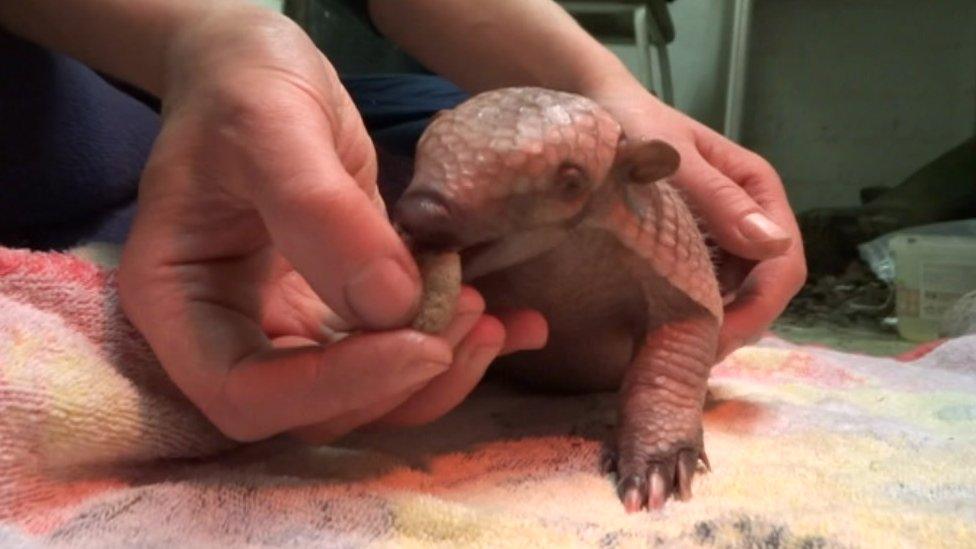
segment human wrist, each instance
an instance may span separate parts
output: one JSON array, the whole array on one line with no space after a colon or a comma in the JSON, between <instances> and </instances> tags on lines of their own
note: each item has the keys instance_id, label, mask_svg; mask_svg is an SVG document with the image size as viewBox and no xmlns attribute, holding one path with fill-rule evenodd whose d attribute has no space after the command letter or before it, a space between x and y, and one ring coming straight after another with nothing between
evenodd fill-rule
<instances>
[{"instance_id":1,"label":"human wrist","mask_svg":"<svg viewBox=\"0 0 976 549\"><path fill-rule=\"evenodd\" d=\"M569 91L588 97L606 109L619 120L629 118L658 118L666 113L668 106L651 93L616 56L608 50L604 50L606 54L613 56L613 60L599 60L589 63L590 69L581 72L576 76L575 87Z\"/></svg>"},{"instance_id":2,"label":"human wrist","mask_svg":"<svg viewBox=\"0 0 976 549\"><path fill-rule=\"evenodd\" d=\"M621 91L641 87L623 62L618 59L613 53L608 50L601 52L602 56L596 56L589 62L588 66L579 71L574 77L574 87L572 91L591 98Z\"/></svg>"},{"instance_id":3,"label":"human wrist","mask_svg":"<svg viewBox=\"0 0 976 549\"><path fill-rule=\"evenodd\" d=\"M212 10L183 25L172 37L164 51L159 92L164 105L178 101L188 90L225 85L240 88L244 87L248 72L274 70L291 73L297 77L322 70L321 58L305 33L289 19L275 12L249 5L235 5L231 8ZM302 55L297 53L314 51L316 56Z\"/></svg>"},{"instance_id":4,"label":"human wrist","mask_svg":"<svg viewBox=\"0 0 976 549\"><path fill-rule=\"evenodd\" d=\"M621 124L624 133L627 137L642 139L652 135L665 136L676 138L685 135L684 124L680 123L681 115L654 95L632 76L628 75L623 78L606 78L598 81L592 86L586 89L583 94L593 100L607 111Z\"/></svg>"}]
</instances>

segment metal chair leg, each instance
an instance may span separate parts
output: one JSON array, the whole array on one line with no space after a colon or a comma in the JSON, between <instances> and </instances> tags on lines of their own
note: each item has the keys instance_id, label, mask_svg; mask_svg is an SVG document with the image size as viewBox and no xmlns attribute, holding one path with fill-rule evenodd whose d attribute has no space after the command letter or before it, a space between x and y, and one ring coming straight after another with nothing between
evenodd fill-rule
<instances>
[{"instance_id":1,"label":"metal chair leg","mask_svg":"<svg viewBox=\"0 0 976 549\"><path fill-rule=\"evenodd\" d=\"M726 92L725 115L723 127L723 134L734 142L740 139L745 90L746 70L748 58L748 41L752 9L752 0L735 0L733 15L733 25L730 43Z\"/></svg>"},{"instance_id":2,"label":"metal chair leg","mask_svg":"<svg viewBox=\"0 0 976 549\"><path fill-rule=\"evenodd\" d=\"M635 44L637 51L637 56L641 74L641 80L645 87L653 91L654 89L653 74L649 50L650 46L649 41L647 11L646 5L636 5L633 13L635 37Z\"/></svg>"},{"instance_id":3,"label":"metal chair leg","mask_svg":"<svg viewBox=\"0 0 976 549\"><path fill-rule=\"evenodd\" d=\"M658 61L659 72L661 84L661 93L660 98L668 105L674 106L674 94L671 67L667 45L663 44L659 44L656 48Z\"/></svg>"},{"instance_id":4,"label":"metal chair leg","mask_svg":"<svg viewBox=\"0 0 976 549\"><path fill-rule=\"evenodd\" d=\"M630 14L633 20L634 42L637 52L637 66L634 76L650 91L654 93L667 104L674 105L674 94L671 67L667 47L667 42L652 11L647 3L634 4L625 2L569 0L562 0L561 5L572 14L598 13L603 14ZM657 78L660 83L659 89L654 85ZM656 63L652 62L652 54L656 59ZM658 76L655 76L655 64L657 68ZM653 44L654 52L650 51Z\"/></svg>"},{"instance_id":5,"label":"metal chair leg","mask_svg":"<svg viewBox=\"0 0 976 549\"><path fill-rule=\"evenodd\" d=\"M652 71L656 63L657 73L656 77L660 83L660 89L657 90L659 98L668 105L674 105L674 95L671 66L668 49L668 41L664 36L658 20L654 18L653 9L650 14L651 19L649 24L650 40L654 47L654 52L656 55L656 62L650 66Z\"/></svg>"}]
</instances>

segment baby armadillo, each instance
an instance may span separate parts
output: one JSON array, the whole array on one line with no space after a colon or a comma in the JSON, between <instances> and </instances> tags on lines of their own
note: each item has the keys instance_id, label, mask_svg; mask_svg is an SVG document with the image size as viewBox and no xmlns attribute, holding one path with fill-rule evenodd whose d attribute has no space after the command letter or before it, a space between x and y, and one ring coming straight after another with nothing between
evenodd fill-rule
<instances>
[{"instance_id":1,"label":"baby armadillo","mask_svg":"<svg viewBox=\"0 0 976 549\"><path fill-rule=\"evenodd\" d=\"M577 95L538 88L508 88L481 93L435 118L418 143L413 180L394 208L394 219L417 250L460 252L464 279L484 295L489 311L528 307L542 313L549 323L550 337L544 350L518 353L494 366L506 374L537 385L568 390L621 390L614 457L620 497L628 511L661 507L669 495L689 498L691 482L700 460L708 466L703 449L702 414L708 375L716 356L717 337L722 318L722 303L710 254L694 218L679 193L665 180L679 167L679 153L664 141L629 141L616 120L593 101Z\"/></svg>"}]
</instances>

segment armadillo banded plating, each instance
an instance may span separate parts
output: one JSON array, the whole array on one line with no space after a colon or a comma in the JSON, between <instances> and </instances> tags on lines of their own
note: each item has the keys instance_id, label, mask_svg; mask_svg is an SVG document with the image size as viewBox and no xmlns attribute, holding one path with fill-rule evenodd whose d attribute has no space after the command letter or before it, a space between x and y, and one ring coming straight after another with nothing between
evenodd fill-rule
<instances>
[{"instance_id":1,"label":"armadillo banded plating","mask_svg":"<svg viewBox=\"0 0 976 549\"><path fill-rule=\"evenodd\" d=\"M483 294L489 310L529 308L542 312L549 324L549 342L544 349L512 355L492 366L495 370L537 385L577 390L620 388L620 404L616 466L621 500L629 510L660 506L669 494L688 497L696 462L704 455L701 416L709 371L714 361L723 309L714 270L698 225L678 192L666 181L677 169L680 158L671 146L660 141L635 142L622 137L620 125L592 100L571 94L536 88L510 88L483 93L435 118L418 144L415 177L394 210L394 216L417 250L460 251L464 278Z\"/></svg>"},{"instance_id":2,"label":"armadillo banded plating","mask_svg":"<svg viewBox=\"0 0 976 549\"><path fill-rule=\"evenodd\" d=\"M655 182L656 191L631 200L643 200L647 205L646 210L654 213L635 216L633 206L618 202L610 207L604 216L592 219L588 223L615 231L625 245L647 260L657 273L698 303L707 309L721 322L723 315L722 301L709 251L693 217L677 191L666 181Z\"/></svg>"},{"instance_id":3,"label":"armadillo banded plating","mask_svg":"<svg viewBox=\"0 0 976 549\"><path fill-rule=\"evenodd\" d=\"M595 178L602 178L614 155L620 133L620 126L610 115L584 97L536 88L518 88L480 94L435 119L418 143L414 179L450 182L440 189L449 201L461 199L474 193L486 193L492 196L506 196L540 190L546 183L546 175L561 162L570 159L585 169ZM489 179L491 185L481 185Z\"/></svg>"}]
</instances>

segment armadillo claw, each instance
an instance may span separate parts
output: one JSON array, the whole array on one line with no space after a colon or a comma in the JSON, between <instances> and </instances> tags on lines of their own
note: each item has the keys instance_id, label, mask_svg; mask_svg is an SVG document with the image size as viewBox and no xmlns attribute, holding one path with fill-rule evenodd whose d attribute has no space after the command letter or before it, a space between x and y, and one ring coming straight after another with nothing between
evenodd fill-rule
<instances>
[{"instance_id":1,"label":"armadillo claw","mask_svg":"<svg viewBox=\"0 0 976 549\"><path fill-rule=\"evenodd\" d=\"M711 467L710 462L704 449L702 448L699 452L699 460L703 465L706 472L711 472Z\"/></svg>"},{"instance_id":2,"label":"armadillo claw","mask_svg":"<svg viewBox=\"0 0 976 549\"><path fill-rule=\"evenodd\" d=\"M604 446L600 458L600 470L605 475L616 473L617 457L616 451Z\"/></svg>"},{"instance_id":3,"label":"armadillo claw","mask_svg":"<svg viewBox=\"0 0 976 549\"><path fill-rule=\"evenodd\" d=\"M625 508L628 513L638 512L642 509L647 498L647 483L644 476L638 475L632 475L621 480L618 485L618 494Z\"/></svg>"},{"instance_id":4,"label":"armadillo claw","mask_svg":"<svg viewBox=\"0 0 976 549\"><path fill-rule=\"evenodd\" d=\"M648 506L649 510L659 510L663 507L670 488L664 476L664 465L657 463L653 463L650 468L648 478L649 491L648 496Z\"/></svg>"},{"instance_id":5,"label":"armadillo claw","mask_svg":"<svg viewBox=\"0 0 976 549\"><path fill-rule=\"evenodd\" d=\"M692 498L691 483L694 473L694 467L696 459L693 455L689 460L690 452L680 452L677 461L677 476L676 481L678 498L682 501L687 501Z\"/></svg>"},{"instance_id":6,"label":"armadillo claw","mask_svg":"<svg viewBox=\"0 0 976 549\"><path fill-rule=\"evenodd\" d=\"M616 465L620 480L617 486L618 495L627 512L635 512L645 507L653 512L662 509L670 495L684 502L692 498L691 486L700 459L707 464L704 453L695 449L685 448L668 455L652 456L640 466L628 467L632 471L623 471L618 461ZM610 464L610 471L614 470L614 465Z\"/></svg>"}]
</instances>

